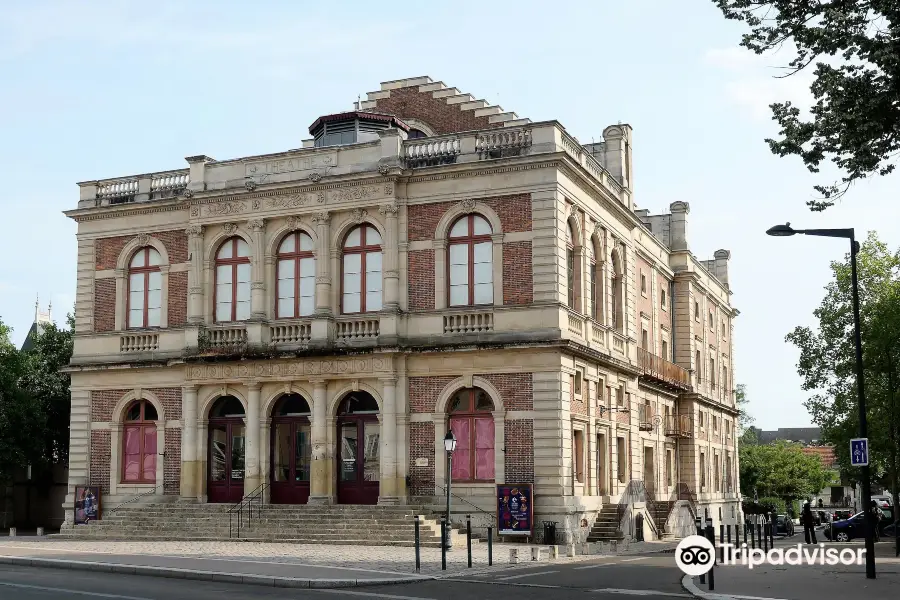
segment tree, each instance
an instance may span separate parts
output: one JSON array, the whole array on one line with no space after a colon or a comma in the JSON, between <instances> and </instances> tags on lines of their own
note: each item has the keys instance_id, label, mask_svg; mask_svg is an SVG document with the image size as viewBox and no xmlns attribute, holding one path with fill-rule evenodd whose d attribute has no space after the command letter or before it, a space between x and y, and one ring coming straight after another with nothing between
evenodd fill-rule
<instances>
[{"instance_id":1,"label":"tree","mask_svg":"<svg viewBox=\"0 0 900 600\"><path fill-rule=\"evenodd\" d=\"M900 342L900 254L891 250L871 232L858 253L861 335L862 340L872 483L883 485L893 490L896 505L898 480L900 471ZM834 445L841 472L851 481L859 479L858 470L850 465L849 440L859 435L858 405L849 255L844 260L831 263L834 279L826 287L824 300L814 312L819 328L797 327L785 338L801 350L797 368L803 380L802 388L814 393L805 403L815 424L821 428L823 440Z\"/></svg>"},{"instance_id":2,"label":"tree","mask_svg":"<svg viewBox=\"0 0 900 600\"><path fill-rule=\"evenodd\" d=\"M804 119L799 108L789 101L771 105L774 120L781 126L780 140L766 139L771 151L778 156L798 155L810 172L819 173L822 162L829 158L843 174L840 181L813 187L822 197L807 203L812 210L821 211L831 206L856 181L874 174L887 175L895 169L897 152L900 148L900 41L900 3L893 0L713 0L727 19L741 21L749 26L751 32L743 34L741 45L757 54L779 49L790 42L796 50L795 57L787 64L785 78L816 64L811 89L816 104L810 108L811 120ZM842 59L837 66L823 62L836 56Z\"/></svg>"},{"instance_id":3,"label":"tree","mask_svg":"<svg viewBox=\"0 0 900 600\"><path fill-rule=\"evenodd\" d=\"M742 435L748 428L752 426L755 420L748 411L749 404L749 400L746 395L746 384L737 384L735 391L735 398L737 407L740 412L738 423L738 425Z\"/></svg>"},{"instance_id":4,"label":"tree","mask_svg":"<svg viewBox=\"0 0 900 600\"><path fill-rule=\"evenodd\" d=\"M740 466L740 482L742 491L747 495L758 494L759 498L781 498L787 506L794 500L801 499L817 493L832 479L831 473L825 469L818 457L804 454L799 445L781 441L770 444L749 444L739 446Z\"/></svg>"}]
</instances>

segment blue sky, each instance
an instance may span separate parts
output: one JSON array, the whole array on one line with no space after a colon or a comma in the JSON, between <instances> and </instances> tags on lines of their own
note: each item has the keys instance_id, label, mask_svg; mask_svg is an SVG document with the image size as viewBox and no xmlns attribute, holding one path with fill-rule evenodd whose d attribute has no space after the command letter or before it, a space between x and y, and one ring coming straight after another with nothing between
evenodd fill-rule
<instances>
[{"instance_id":1,"label":"blue sky","mask_svg":"<svg viewBox=\"0 0 900 600\"><path fill-rule=\"evenodd\" d=\"M710 0L669 0L517 2L302 2L298 1L136 2L30 1L0 7L0 199L7 222L0 244L0 319L14 327L14 340L20 344L33 318L35 295L52 302L57 320L75 304L75 225L60 213L78 203L77 181L186 167L183 157L203 153L219 159L297 148L316 116L351 108L353 101L386 80L425 75L535 120L557 119L583 143L599 139L604 126L621 121L634 126L636 202L658 213L675 200L690 201L690 244L699 258L711 258L716 248L730 248L733 301L742 313L736 323L736 381L746 383L757 424L766 428L809 424L795 368L797 352L783 338L797 324L809 324L830 275L828 263L848 250L840 240L808 238L773 239L763 234L770 225L787 221L801 227L856 227L861 237L872 228L893 245L900 245L900 175L857 185L840 205L820 215L806 209L813 181L798 159L777 159L761 140L777 133L766 106L774 100L807 98L808 78L773 79L786 56L760 59L738 47L742 25L725 21Z\"/></svg>"}]
</instances>

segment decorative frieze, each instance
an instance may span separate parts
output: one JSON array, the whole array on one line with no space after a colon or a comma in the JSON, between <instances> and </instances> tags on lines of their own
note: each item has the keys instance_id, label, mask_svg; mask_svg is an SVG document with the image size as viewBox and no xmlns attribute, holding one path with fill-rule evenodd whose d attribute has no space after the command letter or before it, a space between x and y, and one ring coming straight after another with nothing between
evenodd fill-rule
<instances>
[{"instance_id":1,"label":"decorative frieze","mask_svg":"<svg viewBox=\"0 0 900 600\"><path fill-rule=\"evenodd\" d=\"M391 366L386 358L375 357L364 358L309 360L286 362L272 362L231 365L197 365L187 367L187 378L192 381L215 380L260 379L315 376L320 375L337 376L341 375L354 376L360 373L370 373L389 370Z\"/></svg>"}]
</instances>

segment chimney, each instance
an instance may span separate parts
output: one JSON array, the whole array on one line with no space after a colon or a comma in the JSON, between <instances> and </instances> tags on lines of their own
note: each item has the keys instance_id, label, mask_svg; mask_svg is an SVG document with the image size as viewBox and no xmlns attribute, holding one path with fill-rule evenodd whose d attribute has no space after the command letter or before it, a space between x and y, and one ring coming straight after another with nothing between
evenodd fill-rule
<instances>
[{"instance_id":1,"label":"chimney","mask_svg":"<svg viewBox=\"0 0 900 600\"><path fill-rule=\"evenodd\" d=\"M730 250L720 249L714 252L715 264L715 276L728 288L728 262L730 259Z\"/></svg>"},{"instance_id":2,"label":"chimney","mask_svg":"<svg viewBox=\"0 0 900 600\"><path fill-rule=\"evenodd\" d=\"M627 190L633 191L632 154L632 127L624 123L607 127L603 130L604 166Z\"/></svg>"},{"instance_id":3,"label":"chimney","mask_svg":"<svg viewBox=\"0 0 900 600\"><path fill-rule=\"evenodd\" d=\"M688 238L687 214L688 216L690 209L689 203L685 202L677 201L670 205L671 218L670 221L670 249L673 251L689 251Z\"/></svg>"}]
</instances>

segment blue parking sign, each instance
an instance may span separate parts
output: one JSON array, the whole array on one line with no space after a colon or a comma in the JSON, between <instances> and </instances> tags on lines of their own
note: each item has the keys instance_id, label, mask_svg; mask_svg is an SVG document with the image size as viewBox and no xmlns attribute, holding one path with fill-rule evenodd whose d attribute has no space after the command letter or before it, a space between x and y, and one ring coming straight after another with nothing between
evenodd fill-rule
<instances>
[{"instance_id":1,"label":"blue parking sign","mask_svg":"<svg viewBox=\"0 0 900 600\"><path fill-rule=\"evenodd\" d=\"M850 440L850 448L851 466L868 466L869 462L868 445L868 438L855 438Z\"/></svg>"}]
</instances>

